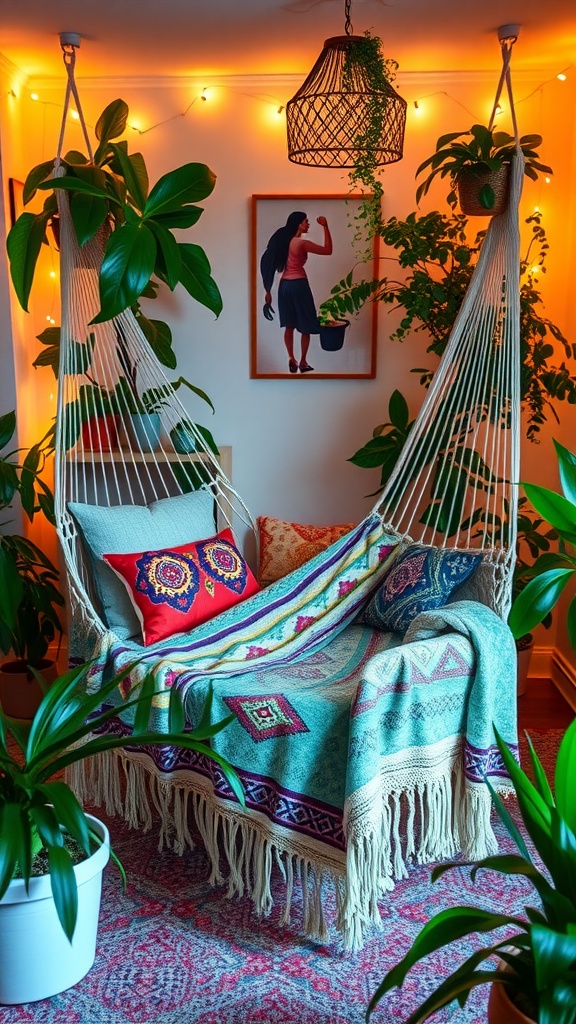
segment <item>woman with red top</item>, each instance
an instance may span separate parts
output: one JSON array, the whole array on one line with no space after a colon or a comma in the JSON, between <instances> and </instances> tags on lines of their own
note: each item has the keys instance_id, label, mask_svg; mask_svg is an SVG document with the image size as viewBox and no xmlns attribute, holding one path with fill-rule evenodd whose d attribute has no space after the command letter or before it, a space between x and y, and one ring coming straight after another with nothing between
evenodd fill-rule
<instances>
[{"instance_id":1,"label":"woman with red top","mask_svg":"<svg viewBox=\"0 0 576 1024\"><path fill-rule=\"evenodd\" d=\"M284 342L288 353L290 373L305 373L313 370L306 360L311 334L319 334L320 326L313 297L304 267L309 253L320 255L332 255L332 241L326 218L322 216L317 218L317 223L324 228L324 242L321 246L302 237L309 232L310 225L306 213L295 211L289 215L285 226L277 230L271 237L260 262L260 266L265 292L264 317L272 320L271 291L276 271L281 272L278 294L278 304L280 319L280 326L284 328ZM294 330L301 334L301 357L298 364L294 354Z\"/></svg>"}]
</instances>

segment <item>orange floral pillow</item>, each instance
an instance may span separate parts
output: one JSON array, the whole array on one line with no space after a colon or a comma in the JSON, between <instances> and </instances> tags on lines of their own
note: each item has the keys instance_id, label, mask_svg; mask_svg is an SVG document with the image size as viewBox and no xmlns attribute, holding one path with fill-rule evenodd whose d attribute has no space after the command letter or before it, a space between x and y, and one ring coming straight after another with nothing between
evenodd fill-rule
<instances>
[{"instance_id":1,"label":"orange floral pillow","mask_svg":"<svg viewBox=\"0 0 576 1024\"><path fill-rule=\"evenodd\" d=\"M285 576L311 559L347 533L356 525L352 523L328 526L305 525L284 521L270 517L262 516L257 519L260 544L259 573L258 573L260 585L271 583Z\"/></svg>"}]
</instances>

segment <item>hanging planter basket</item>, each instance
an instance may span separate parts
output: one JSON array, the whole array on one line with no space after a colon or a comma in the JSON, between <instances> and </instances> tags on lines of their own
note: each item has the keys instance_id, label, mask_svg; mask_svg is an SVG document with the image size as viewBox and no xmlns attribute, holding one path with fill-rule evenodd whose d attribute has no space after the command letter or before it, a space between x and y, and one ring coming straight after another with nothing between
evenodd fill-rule
<instances>
[{"instance_id":1,"label":"hanging planter basket","mask_svg":"<svg viewBox=\"0 0 576 1024\"><path fill-rule=\"evenodd\" d=\"M461 212L467 216L493 216L502 214L507 207L508 202L510 167L508 163L497 170L478 174L473 169L461 171L457 178L457 187L459 203ZM493 194L493 203L489 208L482 201L482 196Z\"/></svg>"},{"instance_id":2,"label":"hanging planter basket","mask_svg":"<svg viewBox=\"0 0 576 1024\"><path fill-rule=\"evenodd\" d=\"M320 326L320 343L323 350L328 351L336 351L342 349L344 342L346 329L349 325L349 321L334 321L328 324Z\"/></svg>"}]
</instances>

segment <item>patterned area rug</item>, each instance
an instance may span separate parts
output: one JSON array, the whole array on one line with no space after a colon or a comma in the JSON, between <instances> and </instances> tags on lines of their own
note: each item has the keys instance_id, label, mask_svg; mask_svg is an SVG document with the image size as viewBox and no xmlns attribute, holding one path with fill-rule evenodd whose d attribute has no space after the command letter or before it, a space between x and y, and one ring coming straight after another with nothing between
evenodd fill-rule
<instances>
[{"instance_id":1,"label":"patterned area rug","mask_svg":"<svg viewBox=\"0 0 576 1024\"><path fill-rule=\"evenodd\" d=\"M484 873L473 886L466 871L453 871L432 887L429 867L414 869L381 904L383 928L358 954L343 954L336 943L322 946L301 939L296 913L292 927L278 927L279 910L260 923L254 916L248 899L231 901L207 884L207 862L200 848L180 858L168 850L159 855L154 833L143 835L130 830L121 820L104 818L110 826L113 844L128 872L128 891L123 894L118 873L111 865L106 870L96 962L89 975L73 989L46 1001L0 1009L1 1024L362 1024L368 1000L385 973L403 955L427 918L442 908L463 903L519 914L531 889L525 881ZM373 1015L374 1024L403 1020L451 969L475 949L471 940L453 952L431 956L409 976L403 990L392 993ZM488 990L473 993L465 1010L447 1010L434 1019L459 1024L484 1024ZM532 732L535 746L548 772L553 766L562 731ZM500 825L495 826L502 849L511 849Z\"/></svg>"}]
</instances>

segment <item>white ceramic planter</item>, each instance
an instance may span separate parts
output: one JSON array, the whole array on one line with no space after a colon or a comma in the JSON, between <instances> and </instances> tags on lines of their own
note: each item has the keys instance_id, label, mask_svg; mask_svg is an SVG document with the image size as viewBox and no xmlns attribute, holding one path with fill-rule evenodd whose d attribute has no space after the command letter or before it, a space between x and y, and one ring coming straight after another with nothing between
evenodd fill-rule
<instances>
[{"instance_id":1,"label":"white ceramic planter","mask_svg":"<svg viewBox=\"0 0 576 1024\"><path fill-rule=\"evenodd\" d=\"M109 858L109 834L105 825L97 819L89 815L89 819L94 830L102 839L102 846L89 858L74 867L78 888L78 917L72 943L68 941L59 922L52 897L49 875L31 878L28 895L22 880L13 880L0 903L0 1004L10 1005L35 1001L53 996L73 986L85 976L94 962L103 870Z\"/></svg>"}]
</instances>

